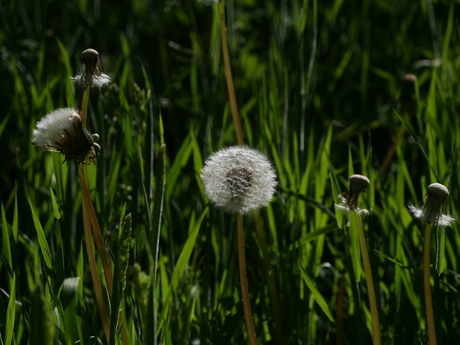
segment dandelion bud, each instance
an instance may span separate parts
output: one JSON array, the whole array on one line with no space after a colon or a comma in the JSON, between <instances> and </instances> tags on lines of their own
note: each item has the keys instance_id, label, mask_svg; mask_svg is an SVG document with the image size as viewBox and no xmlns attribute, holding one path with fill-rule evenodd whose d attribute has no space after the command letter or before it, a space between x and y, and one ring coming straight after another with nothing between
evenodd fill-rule
<instances>
[{"instance_id":1,"label":"dandelion bud","mask_svg":"<svg viewBox=\"0 0 460 345\"><path fill-rule=\"evenodd\" d=\"M73 81L84 88L89 87L93 87L100 88L106 85L111 81L110 77L103 73L101 65L99 58L99 54L96 50L89 48L84 51L81 55L81 60L83 67L83 74L78 74L72 78Z\"/></svg>"},{"instance_id":2,"label":"dandelion bud","mask_svg":"<svg viewBox=\"0 0 460 345\"><path fill-rule=\"evenodd\" d=\"M100 137L96 134L92 134L83 126L81 113L74 109L70 108L60 108L48 114L38 122L33 132L32 144L38 147L43 147L49 151L56 152L63 154L67 163L74 160L77 164L95 162L99 154L100 147L96 142Z\"/></svg>"},{"instance_id":3,"label":"dandelion bud","mask_svg":"<svg viewBox=\"0 0 460 345\"><path fill-rule=\"evenodd\" d=\"M204 184L205 192L214 205L221 208L226 212L243 214L267 205L272 198L275 191L276 183L276 175L272 166L266 157L256 150L246 147L234 146L219 151L210 156L206 162L202 172L202 179Z\"/></svg>"},{"instance_id":4,"label":"dandelion bud","mask_svg":"<svg viewBox=\"0 0 460 345\"><path fill-rule=\"evenodd\" d=\"M411 205L408 206L409 210L416 219L421 219L429 223L433 223L433 226L441 225L442 226L450 226L455 219L447 215L442 214L443 209L445 206L449 193L448 189L441 184L437 183L433 183L428 186L427 191L427 198L425 203L422 209L416 207Z\"/></svg>"}]
</instances>

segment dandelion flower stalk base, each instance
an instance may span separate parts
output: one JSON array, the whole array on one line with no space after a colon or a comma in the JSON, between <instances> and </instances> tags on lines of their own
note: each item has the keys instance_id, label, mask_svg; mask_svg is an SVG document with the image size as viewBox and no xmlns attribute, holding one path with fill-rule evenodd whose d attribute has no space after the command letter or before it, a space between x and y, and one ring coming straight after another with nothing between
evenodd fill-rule
<instances>
[{"instance_id":1,"label":"dandelion flower stalk base","mask_svg":"<svg viewBox=\"0 0 460 345\"><path fill-rule=\"evenodd\" d=\"M257 345L258 343L255 330L250 303L248 288L248 284L246 270L244 241L243 217L240 213L237 218L238 226L238 250L239 266L241 289L245 318L248 333L251 345Z\"/></svg>"},{"instance_id":2,"label":"dandelion flower stalk base","mask_svg":"<svg viewBox=\"0 0 460 345\"><path fill-rule=\"evenodd\" d=\"M85 239L85 243L87 251L88 260L96 298L101 319L106 337L108 343L110 340L110 325L109 316L106 304L104 299L100 280L98 274L97 267L93 245L91 231L91 223L90 218L88 212L88 207L86 198L82 198L82 205L84 229ZM83 191L88 186L82 169L80 172L80 182Z\"/></svg>"},{"instance_id":3,"label":"dandelion flower stalk base","mask_svg":"<svg viewBox=\"0 0 460 345\"><path fill-rule=\"evenodd\" d=\"M373 345L380 345L381 343L380 328L379 317L374 286L372 272L366 244L361 216L358 211L357 213L355 210L354 214L356 218L356 222L357 226L362 258L366 279L370 307L372 319L373 341Z\"/></svg>"},{"instance_id":4,"label":"dandelion flower stalk base","mask_svg":"<svg viewBox=\"0 0 460 345\"><path fill-rule=\"evenodd\" d=\"M432 223L427 223L425 231L424 248L424 292L427 324L429 343L431 345L437 345L436 338L435 323L434 321L433 308L431 296L430 270L430 251L431 241Z\"/></svg>"}]
</instances>

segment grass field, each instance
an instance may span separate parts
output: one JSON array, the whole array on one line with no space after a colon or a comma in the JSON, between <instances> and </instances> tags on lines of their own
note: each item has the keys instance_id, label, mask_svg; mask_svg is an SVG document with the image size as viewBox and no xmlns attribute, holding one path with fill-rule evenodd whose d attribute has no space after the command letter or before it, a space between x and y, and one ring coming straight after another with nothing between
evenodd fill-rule
<instances>
[{"instance_id":1,"label":"grass field","mask_svg":"<svg viewBox=\"0 0 460 345\"><path fill-rule=\"evenodd\" d=\"M324 2L315 0L236 0L217 3L210 0L127 1L85 0L0 1L0 144L2 148L0 174L0 246L0 344L249 344L241 296L238 263L237 218L214 207L207 198L200 175L207 157L225 147L243 143L264 153L275 167L278 184L270 205L244 217L246 258L249 294L259 344L373 344L373 334L369 287L357 233L360 221L337 210L338 195L349 190L348 176L361 173L371 180L367 191L359 196L358 206L370 211L362 220L375 290L382 344L429 344L424 295L424 268L429 270L437 344L458 344L460 337L460 239L458 221L448 228L434 226L429 249L431 267L424 265L425 223L412 217L407 206L424 204L428 185L438 181L451 191L443 212L459 219L460 183L458 156L460 145L460 5L454 1L338 0ZM101 252L96 245L96 275L102 283L102 295L98 297L88 259L83 206L88 203L80 183L83 167L64 163L64 156L30 145L35 124L54 109L68 107L82 109L83 90L70 79L82 70L80 54L89 47L99 52L103 70L113 81L103 89L90 89L88 108L88 130L99 134L100 156L84 173L114 276L112 294ZM99 305L106 304L112 326L109 343ZM239 138L234 109L238 109L243 136ZM229 96L228 81L234 83L235 102ZM225 18L227 29L222 36L221 18ZM229 53L229 65L224 65L226 46Z\"/></svg>"}]
</instances>

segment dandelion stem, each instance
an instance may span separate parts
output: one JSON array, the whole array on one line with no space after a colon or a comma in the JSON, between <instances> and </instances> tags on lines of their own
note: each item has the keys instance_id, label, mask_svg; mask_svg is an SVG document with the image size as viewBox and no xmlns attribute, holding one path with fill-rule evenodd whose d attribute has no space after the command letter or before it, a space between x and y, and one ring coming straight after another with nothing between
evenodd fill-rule
<instances>
[{"instance_id":1,"label":"dandelion stem","mask_svg":"<svg viewBox=\"0 0 460 345\"><path fill-rule=\"evenodd\" d=\"M83 113L83 126L86 127L87 123L87 110L89 99L90 87L88 86L84 89L82 99L82 105L81 110Z\"/></svg>"},{"instance_id":2,"label":"dandelion stem","mask_svg":"<svg viewBox=\"0 0 460 345\"><path fill-rule=\"evenodd\" d=\"M379 317L372 274L365 238L362 221L361 217L359 213L355 211L354 214L356 218L356 222L357 226L362 258L366 277L367 288L370 307L372 319L373 341L374 345L381 345Z\"/></svg>"},{"instance_id":3,"label":"dandelion stem","mask_svg":"<svg viewBox=\"0 0 460 345\"><path fill-rule=\"evenodd\" d=\"M244 245L244 240L243 219L242 215L238 213L238 247L239 267L241 288L246 324L249 337L251 345L257 345L258 343L254 326L250 303L248 288L248 284L246 272L245 252Z\"/></svg>"},{"instance_id":4,"label":"dandelion stem","mask_svg":"<svg viewBox=\"0 0 460 345\"><path fill-rule=\"evenodd\" d=\"M112 298L113 292L113 275L107 251L105 247L104 241L90 195L88 187L87 170L87 165L82 165L80 172L80 179L82 191L82 205L84 217L89 218L89 235L86 234L87 229L85 224L85 242L90 244L91 248L93 251L93 260L94 258L93 239L91 233L94 235L95 240L101 261L107 285L110 299ZM83 126L86 127L87 123L88 106L90 90L91 89L88 85L83 92L82 100ZM124 328L122 332L123 343L127 345L127 336ZM107 309L104 310L107 316L109 331L107 338L109 343L110 329L110 322L108 318ZM102 292L99 278L97 275L98 284L102 294ZM93 282L96 291L97 289L93 278ZM107 326L104 323L104 329L105 331ZM119 320L121 324L121 312ZM91 260L89 258L90 264L91 268ZM104 309L106 304L104 300Z\"/></svg>"},{"instance_id":5,"label":"dandelion stem","mask_svg":"<svg viewBox=\"0 0 460 345\"><path fill-rule=\"evenodd\" d=\"M88 207L86 198L82 198L82 202L83 220L85 236L85 242L90 270L94 288L96 300L98 305L99 312L107 340L107 342L110 342L110 322L106 304L103 295L101 283L98 275L96 262L92 239L91 230L91 224L90 217L88 213ZM80 169L80 181L82 188L82 192L86 188L87 190L87 182L86 177L84 173L84 169Z\"/></svg>"},{"instance_id":6,"label":"dandelion stem","mask_svg":"<svg viewBox=\"0 0 460 345\"><path fill-rule=\"evenodd\" d=\"M85 178L85 183L81 182L82 190L82 199L85 200L85 203L90 221L91 229L95 239L96 244L101 260L109 292L109 296L112 297L113 285L113 275L107 251L106 250L104 242L93 204L91 200L87 183L87 173L86 166L82 166L82 173Z\"/></svg>"},{"instance_id":7,"label":"dandelion stem","mask_svg":"<svg viewBox=\"0 0 460 345\"><path fill-rule=\"evenodd\" d=\"M220 1L219 6L221 34L221 42L224 65L225 74L228 92L229 101L237 138L238 145L244 145L243 133L240 120L239 115L232 75L229 54L227 41L227 37L226 35L227 31L225 19L225 1Z\"/></svg>"},{"instance_id":8,"label":"dandelion stem","mask_svg":"<svg viewBox=\"0 0 460 345\"><path fill-rule=\"evenodd\" d=\"M238 108L232 74L227 39L227 30L225 18L225 1L219 1L220 26L221 30L221 41L223 60L229 100L231 111L236 133L238 145L243 146L244 144L244 138ZM278 297L275 277L271 267L270 258L267 247L267 243L263 231L258 211L254 211L254 216L259 242L261 246L264 258L264 264L267 276L268 283L268 287L273 314L275 322L275 335L278 344L282 344L283 340L280 316L280 308L277 296ZM241 260L240 263L240 275L244 275L241 271ZM251 316L251 324L252 322L252 314ZM253 340L257 342L257 338ZM243 254L243 261L244 259L244 252ZM246 270L245 265L244 266L244 270Z\"/></svg>"},{"instance_id":9,"label":"dandelion stem","mask_svg":"<svg viewBox=\"0 0 460 345\"><path fill-rule=\"evenodd\" d=\"M424 249L424 292L427 322L429 343L431 345L437 345L436 338L435 323L434 321L433 308L431 296L430 270L430 253L431 241L432 223L428 223L425 230Z\"/></svg>"},{"instance_id":10,"label":"dandelion stem","mask_svg":"<svg viewBox=\"0 0 460 345\"><path fill-rule=\"evenodd\" d=\"M109 296L112 297L113 285L113 275L111 267L109 258L106 250L103 238L94 208L93 204L91 200L88 188L87 177L87 167L83 166L81 171L84 178L85 183L81 183L82 189L82 199L86 199L87 210L90 219L90 223L102 264L109 292ZM87 121L87 112L89 97L90 89L91 89L88 85L83 92L82 102L83 122L83 126L86 127Z\"/></svg>"}]
</instances>

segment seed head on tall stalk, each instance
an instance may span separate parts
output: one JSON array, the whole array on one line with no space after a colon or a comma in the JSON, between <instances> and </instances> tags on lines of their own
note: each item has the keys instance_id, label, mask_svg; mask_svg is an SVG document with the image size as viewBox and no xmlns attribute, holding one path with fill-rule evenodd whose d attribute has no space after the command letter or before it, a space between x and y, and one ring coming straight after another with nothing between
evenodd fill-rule
<instances>
[{"instance_id":1,"label":"seed head on tall stalk","mask_svg":"<svg viewBox=\"0 0 460 345\"><path fill-rule=\"evenodd\" d=\"M422 220L426 222L424 241L424 252L423 267L424 273L423 277L424 285L424 292L426 315L428 332L429 344L433 345L437 344L431 292L430 273L430 260L431 238L432 229L438 226L449 226L453 223L454 219L447 215L442 214L443 208L445 208L446 201L449 195L449 192L447 188L441 184L437 183L433 183L428 186L427 191L427 198L423 208L420 208L410 205L408 207L414 218Z\"/></svg>"},{"instance_id":2,"label":"seed head on tall stalk","mask_svg":"<svg viewBox=\"0 0 460 345\"><path fill-rule=\"evenodd\" d=\"M381 343L379 316L377 303L371 267L366 243L363 226L362 215L367 214L367 210L358 208L358 200L360 193L366 190L370 183L369 179L366 176L355 174L349 177L349 190L340 195L341 203L335 206L345 212L352 214L349 217L354 217L358 233L359 243L366 279L370 309L372 318L372 329L373 345L381 345Z\"/></svg>"},{"instance_id":3,"label":"seed head on tall stalk","mask_svg":"<svg viewBox=\"0 0 460 345\"><path fill-rule=\"evenodd\" d=\"M224 211L238 216L238 251L240 280L246 324L251 345L256 345L258 343L251 310L247 279L244 247L243 214L267 205L272 198L277 184L274 169L266 157L257 151L243 146L234 146L222 150L215 153L208 158L202 171L202 178L206 194L212 203Z\"/></svg>"}]
</instances>

